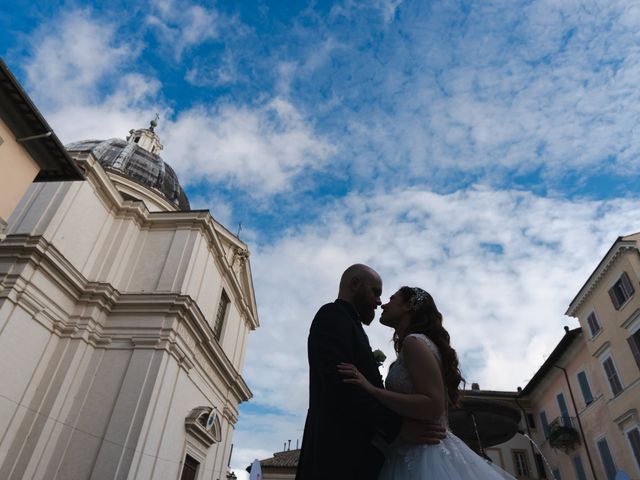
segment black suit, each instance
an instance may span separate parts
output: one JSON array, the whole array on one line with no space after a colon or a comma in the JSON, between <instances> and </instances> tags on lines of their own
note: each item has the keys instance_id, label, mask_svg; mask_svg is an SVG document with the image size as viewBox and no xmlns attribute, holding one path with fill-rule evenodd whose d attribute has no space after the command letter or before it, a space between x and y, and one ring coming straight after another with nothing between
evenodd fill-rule
<instances>
[{"instance_id":1,"label":"black suit","mask_svg":"<svg viewBox=\"0 0 640 480\"><path fill-rule=\"evenodd\" d=\"M336 368L339 362L353 363L372 384L382 388L382 380L367 337L362 327L356 310L351 304L342 300L322 306L312 322L308 340L308 355L310 371L310 385L309 408L306 420L296 480L375 480L384 460L384 454L375 447L372 441L377 445L391 443L397 435L401 424L401 418L386 408L359 387L344 383Z\"/></svg>"}]
</instances>

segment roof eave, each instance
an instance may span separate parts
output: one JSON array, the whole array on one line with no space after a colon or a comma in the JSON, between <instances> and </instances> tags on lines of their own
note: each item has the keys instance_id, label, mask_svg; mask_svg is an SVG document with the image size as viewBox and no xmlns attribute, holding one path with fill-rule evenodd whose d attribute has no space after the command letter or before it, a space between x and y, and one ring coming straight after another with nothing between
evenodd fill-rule
<instances>
[{"instance_id":1,"label":"roof eave","mask_svg":"<svg viewBox=\"0 0 640 480\"><path fill-rule=\"evenodd\" d=\"M584 302L600 279L604 274L615 259L620 250L624 247L629 248L637 248L637 244L635 240L630 240L625 237L619 236L613 243L611 247L603 257L571 302L564 315L575 317L579 308Z\"/></svg>"},{"instance_id":2,"label":"roof eave","mask_svg":"<svg viewBox=\"0 0 640 480\"><path fill-rule=\"evenodd\" d=\"M538 370L527 384L522 390L519 396L524 396L532 392L537 385L541 382L546 374L551 370L582 332L581 326L567 331L556 347L554 349L543 364Z\"/></svg>"},{"instance_id":3,"label":"roof eave","mask_svg":"<svg viewBox=\"0 0 640 480\"><path fill-rule=\"evenodd\" d=\"M3 120L11 130L20 144L24 147L41 169L34 181L63 181L84 180L83 173L75 162L69 155L55 133L31 100L1 57L0 60L0 110Z\"/></svg>"}]
</instances>

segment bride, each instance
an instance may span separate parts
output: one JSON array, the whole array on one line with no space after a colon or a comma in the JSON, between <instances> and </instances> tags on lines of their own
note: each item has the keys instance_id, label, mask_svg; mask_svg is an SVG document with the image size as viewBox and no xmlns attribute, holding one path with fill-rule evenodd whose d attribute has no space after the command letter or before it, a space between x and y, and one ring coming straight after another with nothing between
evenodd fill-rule
<instances>
[{"instance_id":1,"label":"bride","mask_svg":"<svg viewBox=\"0 0 640 480\"><path fill-rule=\"evenodd\" d=\"M470 479L489 480L514 479L509 474L497 468L475 453L461 440L448 430L447 402L457 405L459 398L458 386L462 380L456 352L450 345L450 336L442 325L442 317L429 293L417 287L401 287L382 308L381 323L394 329L393 341L399 357L391 366L386 381L386 389L374 387L352 364L341 363L337 369L345 376L344 382L359 386L402 417L440 423L447 429L446 436L438 445L394 444L379 475L378 480L466 480Z\"/></svg>"}]
</instances>

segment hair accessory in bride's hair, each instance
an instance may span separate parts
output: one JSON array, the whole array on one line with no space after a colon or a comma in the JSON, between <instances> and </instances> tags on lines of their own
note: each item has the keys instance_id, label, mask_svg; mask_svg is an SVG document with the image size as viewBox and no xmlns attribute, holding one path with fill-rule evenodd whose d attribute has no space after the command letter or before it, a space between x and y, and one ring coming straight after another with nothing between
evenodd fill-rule
<instances>
[{"instance_id":1,"label":"hair accessory in bride's hair","mask_svg":"<svg viewBox=\"0 0 640 480\"><path fill-rule=\"evenodd\" d=\"M411 309L415 311L418 310L421 305L429 296L427 292L420 288L416 287L411 288L413 294L409 302Z\"/></svg>"}]
</instances>

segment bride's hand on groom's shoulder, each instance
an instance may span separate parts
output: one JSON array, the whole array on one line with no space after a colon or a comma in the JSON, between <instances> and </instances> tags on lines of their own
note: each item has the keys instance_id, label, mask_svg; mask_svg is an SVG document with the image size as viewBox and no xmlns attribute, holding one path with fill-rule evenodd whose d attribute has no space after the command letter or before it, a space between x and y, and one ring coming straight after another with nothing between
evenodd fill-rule
<instances>
[{"instance_id":1,"label":"bride's hand on groom's shoulder","mask_svg":"<svg viewBox=\"0 0 640 480\"><path fill-rule=\"evenodd\" d=\"M337 368L339 373L344 376L343 382L346 383L356 385L362 388L366 391L371 393L375 388L361 373L354 365L347 363L339 363Z\"/></svg>"},{"instance_id":2,"label":"bride's hand on groom's shoulder","mask_svg":"<svg viewBox=\"0 0 640 480\"><path fill-rule=\"evenodd\" d=\"M425 422L425 421L409 419L404 419L399 434L400 439L407 443L418 444L427 444L432 445L440 443L446 436L446 429L439 423Z\"/></svg>"}]
</instances>

